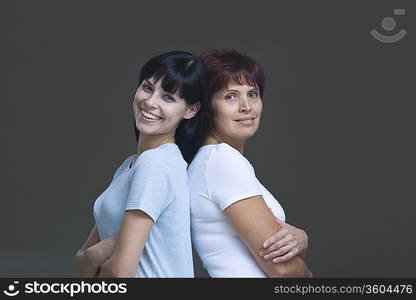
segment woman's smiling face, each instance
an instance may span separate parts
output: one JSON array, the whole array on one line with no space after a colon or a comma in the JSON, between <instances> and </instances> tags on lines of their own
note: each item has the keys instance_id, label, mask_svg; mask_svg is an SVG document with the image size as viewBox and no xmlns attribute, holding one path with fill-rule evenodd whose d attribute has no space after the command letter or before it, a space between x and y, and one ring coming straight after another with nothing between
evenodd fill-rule
<instances>
[{"instance_id":1,"label":"woman's smiling face","mask_svg":"<svg viewBox=\"0 0 416 300\"><path fill-rule=\"evenodd\" d=\"M247 84L240 85L232 80L228 82L227 87L215 93L212 100L212 112L211 129L215 135L223 141L235 144L244 144L245 140L254 135L258 128L262 111L262 100L258 88Z\"/></svg>"},{"instance_id":2,"label":"woman's smiling face","mask_svg":"<svg viewBox=\"0 0 416 300\"><path fill-rule=\"evenodd\" d=\"M178 95L178 91L174 94L164 91L161 86L162 78L155 82L153 77L144 80L138 88L135 95L133 103L133 112L134 112L136 128L139 130L141 134L156 135L168 135L175 131L179 124L184 118L187 119L191 118L195 114L186 101Z\"/></svg>"}]
</instances>

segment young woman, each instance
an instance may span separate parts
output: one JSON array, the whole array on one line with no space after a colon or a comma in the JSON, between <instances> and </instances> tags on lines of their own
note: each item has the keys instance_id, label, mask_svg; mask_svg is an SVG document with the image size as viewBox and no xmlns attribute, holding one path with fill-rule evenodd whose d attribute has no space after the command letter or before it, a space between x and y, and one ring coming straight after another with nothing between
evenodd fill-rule
<instances>
[{"instance_id":1,"label":"young woman","mask_svg":"<svg viewBox=\"0 0 416 300\"><path fill-rule=\"evenodd\" d=\"M86 241L76 255L76 265L81 276L92 277L194 277L190 233L190 214L189 191L187 183L187 164L181 153L187 158L194 155L197 149L192 147L191 138L198 138L197 133L200 115L199 108L207 98L207 85L205 69L201 61L190 53L175 51L156 56L148 61L140 71L139 85L134 97L133 106L134 121L137 141L137 153L128 157L118 168L109 187L96 199L94 206L95 225Z\"/></svg>"},{"instance_id":2,"label":"young woman","mask_svg":"<svg viewBox=\"0 0 416 300\"><path fill-rule=\"evenodd\" d=\"M211 50L200 55L207 70L211 95L208 107L209 128L204 144L199 150L188 169L188 175L191 194L191 229L193 244L206 269L211 277L263 277L267 276L290 277L308 277L312 275L303 259L307 244L307 238L301 231L283 222L285 218L284 211L278 202L257 179L253 167L243 155L246 140L255 134L258 128L263 106L262 100L264 84L263 71L255 61L234 51L221 51ZM274 244L266 249L263 247ZM274 257L274 263L269 259Z\"/></svg>"}]
</instances>

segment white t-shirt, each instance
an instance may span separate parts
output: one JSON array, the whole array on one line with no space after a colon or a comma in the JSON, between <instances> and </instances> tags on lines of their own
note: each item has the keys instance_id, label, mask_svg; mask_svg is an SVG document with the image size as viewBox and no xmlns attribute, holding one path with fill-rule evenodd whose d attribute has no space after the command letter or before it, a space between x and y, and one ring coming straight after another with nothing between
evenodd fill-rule
<instances>
[{"instance_id":1,"label":"white t-shirt","mask_svg":"<svg viewBox=\"0 0 416 300\"><path fill-rule=\"evenodd\" d=\"M177 144L165 143L158 147L142 152L132 167L130 165L135 155L129 156L117 170L110 185L96 200L94 206L94 215L101 240L119 234L125 211L130 210L142 210L152 218L154 222L137 267L136 277L194 277L190 231L190 201L186 170L187 164L183 158Z\"/></svg>"},{"instance_id":2,"label":"white t-shirt","mask_svg":"<svg viewBox=\"0 0 416 300\"><path fill-rule=\"evenodd\" d=\"M285 221L284 211L278 202L257 179L253 168L247 159L238 151L227 144L223 143L216 145L207 145L200 148L197 154L188 168L188 177L191 196L191 227L192 243L210 277L267 277L231 225L222 211L232 204L242 199L258 195L262 195L267 205L279 220Z\"/></svg>"}]
</instances>

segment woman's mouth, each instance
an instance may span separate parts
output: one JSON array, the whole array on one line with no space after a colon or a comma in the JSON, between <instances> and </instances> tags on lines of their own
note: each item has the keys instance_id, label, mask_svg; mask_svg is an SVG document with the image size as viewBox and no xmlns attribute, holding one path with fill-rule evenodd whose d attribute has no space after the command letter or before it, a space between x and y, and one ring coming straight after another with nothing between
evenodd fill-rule
<instances>
[{"instance_id":1,"label":"woman's mouth","mask_svg":"<svg viewBox=\"0 0 416 300\"><path fill-rule=\"evenodd\" d=\"M254 122L255 118L253 117L249 117L247 118L243 118L235 120L237 122L240 124L245 125L252 125Z\"/></svg>"},{"instance_id":2,"label":"woman's mouth","mask_svg":"<svg viewBox=\"0 0 416 300\"><path fill-rule=\"evenodd\" d=\"M154 122L159 120L162 119L160 116L154 114L144 110L143 108L140 108L140 117L144 120L150 122Z\"/></svg>"}]
</instances>

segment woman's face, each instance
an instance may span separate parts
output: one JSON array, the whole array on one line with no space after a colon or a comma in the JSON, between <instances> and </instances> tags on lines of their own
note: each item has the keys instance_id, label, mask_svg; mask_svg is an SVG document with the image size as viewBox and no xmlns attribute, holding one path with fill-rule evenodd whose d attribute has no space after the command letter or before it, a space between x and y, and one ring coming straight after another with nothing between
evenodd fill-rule
<instances>
[{"instance_id":1,"label":"woman's face","mask_svg":"<svg viewBox=\"0 0 416 300\"><path fill-rule=\"evenodd\" d=\"M258 88L250 85L240 85L231 80L227 87L215 93L212 100L212 109L213 113L212 128L215 135L223 141L233 144L244 144L245 140L253 135L258 128L262 111L262 100Z\"/></svg>"},{"instance_id":2,"label":"woman's face","mask_svg":"<svg viewBox=\"0 0 416 300\"><path fill-rule=\"evenodd\" d=\"M193 117L198 110L199 106L196 104L190 105L176 94L168 93L161 88L162 77L156 83L152 77L144 80L138 88L135 95L133 103L133 110L135 119L136 127L140 132L141 134L156 135L169 135L175 132L180 122L184 119L189 119Z\"/></svg>"}]
</instances>

